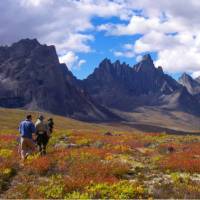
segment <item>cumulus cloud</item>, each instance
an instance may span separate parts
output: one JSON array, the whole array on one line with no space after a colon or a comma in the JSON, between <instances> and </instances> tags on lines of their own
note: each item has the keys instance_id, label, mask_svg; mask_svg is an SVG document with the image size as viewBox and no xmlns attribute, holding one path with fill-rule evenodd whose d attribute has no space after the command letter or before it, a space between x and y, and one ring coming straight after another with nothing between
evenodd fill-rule
<instances>
[{"instance_id":1,"label":"cumulus cloud","mask_svg":"<svg viewBox=\"0 0 200 200\"><path fill-rule=\"evenodd\" d=\"M77 64L79 57L78 59L78 55L77 57L72 51L69 51L68 53L64 55L59 57L60 64L61 63L65 63L68 67L70 70L74 65L76 62Z\"/></svg>"},{"instance_id":2,"label":"cumulus cloud","mask_svg":"<svg viewBox=\"0 0 200 200\"><path fill-rule=\"evenodd\" d=\"M70 69L75 68L79 68L86 63L86 60L80 59L74 52L70 51L65 54L59 57L60 64L61 63L65 63L68 67Z\"/></svg>"},{"instance_id":3,"label":"cumulus cloud","mask_svg":"<svg viewBox=\"0 0 200 200\"><path fill-rule=\"evenodd\" d=\"M197 0L188 1L184 0L171 1L165 0L157 0L153 1L145 0L136 0L134 1L127 1L127 4L133 9L140 10L139 14L135 13L133 15L129 20L116 24L109 23L100 25L98 28L99 31L105 31L107 35L123 36L124 35L134 35L138 34L142 36L133 43L133 50L137 57L140 53L151 52L156 52L158 56L157 55L156 65L162 65L165 71L172 72L181 72L185 71L191 73L198 73L200 66L199 56L200 50L200 25L199 16L200 2ZM122 51L118 50L116 55L125 56Z\"/></svg>"},{"instance_id":4,"label":"cumulus cloud","mask_svg":"<svg viewBox=\"0 0 200 200\"><path fill-rule=\"evenodd\" d=\"M79 59L78 66L79 67L80 67L86 63L86 60L82 59L80 61Z\"/></svg>"},{"instance_id":5,"label":"cumulus cloud","mask_svg":"<svg viewBox=\"0 0 200 200\"><path fill-rule=\"evenodd\" d=\"M195 78L196 78L200 77L200 71L196 71L192 73L192 77Z\"/></svg>"},{"instance_id":6,"label":"cumulus cloud","mask_svg":"<svg viewBox=\"0 0 200 200\"><path fill-rule=\"evenodd\" d=\"M8 0L4 1L0 1L0 14L1 12L0 23L1 27L0 34L0 45L10 44L22 38L38 38L40 42L55 45L59 55L64 55L60 59L68 59L66 62L70 63L70 57L78 67L80 59L76 57L79 52L87 53L93 50L90 43L95 41L95 35L92 31L103 31L108 35L118 36L139 34L140 38L128 46L125 45L120 49L114 51L115 56L134 57L139 58L138 56L146 52L157 52L157 57L156 64L163 65L164 71L176 72L180 72L184 71L192 73L200 71L199 55L200 51L200 22L199 18L200 0L178 0L174 1L164 0L93 0ZM96 28L92 20L95 16L103 18L116 17L120 19L120 23L103 23Z\"/></svg>"},{"instance_id":7,"label":"cumulus cloud","mask_svg":"<svg viewBox=\"0 0 200 200\"><path fill-rule=\"evenodd\" d=\"M114 55L117 57L125 57L130 58L135 57L134 46L131 44L126 44L124 45L123 46L123 47L122 51L114 51Z\"/></svg>"},{"instance_id":8,"label":"cumulus cloud","mask_svg":"<svg viewBox=\"0 0 200 200\"><path fill-rule=\"evenodd\" d=\"M54 0L8 0L0 2L0 11L1 15L0 22L1 26L0 37L0 44L9 44L15 42L20 39L26 37L36 37L44 43L52 44L56 45L58 49L69 51L70 50L87 52L91 50L88 44L93 38L91 35L85 32L94 29L91 19L95 16L106 17L116 16L122 19L128 19L128 17L131 13L127 9L126 4L123 4L117 1L103 0Z\"/></svg>"},{"instance_id":9,"label":"cumulus cloud","mask_svg":"<svg viewBox=\"0 0 200 200\"><path fill-rule=\"evenodd\" d=\"M142 60L142 56L140 55L139 54L136 58L136 61L139 62Z\"/></svg>"},{"instance_id":10,"label":"cumulus cloud","mask_svg":"<svg viewBox=\"0 0 200 200\"><path fill-rule=\"evenodd\" d=\"M97 16L100 17L110 17L115 16L121 19L129 19L133 12L123 3L118 0L112 1L108 0L40 0L8 0L4 1L0 1L0 14L1 12L0 23L1 27L0 34L0 45L5 45L10 44L24 38L37 38L40 42L48 44L55 45L59 55L71 55L71 51L75 54L79 52L87 53L92 51L90 44L95 38L89 32L95 28L92 22L93 17Z\"/></svg>"}]
</instances>

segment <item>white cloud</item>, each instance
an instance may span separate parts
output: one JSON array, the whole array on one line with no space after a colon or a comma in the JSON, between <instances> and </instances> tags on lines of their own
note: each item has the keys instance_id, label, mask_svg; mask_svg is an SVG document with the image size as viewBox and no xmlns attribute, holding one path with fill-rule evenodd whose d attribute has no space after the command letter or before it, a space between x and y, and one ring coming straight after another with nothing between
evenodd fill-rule
<instances>
[{"instance_id":1,"label":"white cloud","mask_svg":"<svg viewBox=\"0 0 200 200\"><path fill-rule=\"evenodd\" d=\"M24 38L38 38L43 43L56 45L58 51L61 53L73 50L75 52L88 52L92 50L88 42L94 39L87 31L94 29L94 27L91 21L94 16L105 17L109 17L114 16L119 17L122 19L128 19L132 11L125 6L127 5L116 0L112 1L108 0L79 0L81 1L73 0L8 0L0 2L0 11L1 15L0 22L1 27L0 34L0 44L10 44Z\"/></svg>"},{"instance_id":2,"label":"white cloud","mask_svg":"<svg viewBox=\"0 0 200 200\"><path fill-rule=\"evenodd\" d=\"M1 12L0 23L1 27L0 34L0 45L10 44L24 38L37 38L42 43L55 45L59 55L64 55L60 57L61 62L67 63L68 67L79 66L83 65L86 61L78 59L77 53L80 52L87 53L93 50L89 43L95 40L94 36L89 33L91 31L95 28L92 22L92 18L96 16L101 17L110 17L115 16L121 19L129 19L132 13L132 11L123 3L118 0L111 1L109 0L57 0L7 0L5 1L0 1L0 14Z\"/></svg>"},{"instance_id":3,"label":"white cloud","mask_svg":"<svg viewBox=\"0 0 200 200\"><path fill-rule=\"evenodd\" d=\"M114 50L116 56L134 57L149 51L153 51L158 53L158 59L155 63L162 64L165 71L176 72L186 71L191 73L200 71L199 55L200 49L200 22L199 18L200 0L178 0L174 1L164 0L80 0L3 0L0 3L0 11L1 15L0 20L1 29L0 32L0 45L10 44L22 38L37 38L43 43L56 45L57 50L59 55L68 55L67 59L69 59L69 55L75 59L78 52L82 52L87 53L93 50L90 44L96 39L92 33L96 28L92 20L95 16L105 18L109 21L109 17L116 17L120 19L121 23L116 24L109 23L107 24L103 23L97 27L97 31L105 31L106 34L119 36L140 34L141 36L137 41L128 48L124 45L121 50Z\"/></svg>"},{"instance_id":4,"label":"white cloud","mask_svg":"<svg viewBox=\"0 0 200 200\"><path fill-rule=\"evenodd\" d=\"M176 47L177 45L181 45L180 40L179 42L176 38L176 36L168 35L165 34L160 32L152 31L146 34L135 42L135 44L134 48L136 53L140 53L154 51L160 51L164 49L172 49Z\"/></svg>"},{"instance_id":5,"label":"white cloud","mask_svg":"<svg viewBox=\"0 0 200 200\"><path fill-rule=\"evenodd\" d=\"M70 51L65 54L59 57L59 58L60 63L65 63L69 69L73 69L72 68L74 69L79 68L86 63L86 60L80 59L74 52Z\"/></svg>"},{"instance_id":6,"label":"white cloud","mask_svg":"<svg viewBox=\"0 0 200 200\"><path fill-rule=\"evenodd\" d=\"M136 58L136 61L139 62L142 60L142 56L140 55L139 54Z\"/></svg>"},{"instance_id":7,"label":"white cloud","mask_svg":"<svg viewBox=\"0 0 200 200\"><path fill-rule=\"evenodd\" d=\"M78 66L79 67L80 67L86 63L86 60L82 59L80 61L79 59Z\"/></svg>"},{"instance_id":8,"label":"white cloud","mask_svg":"<svg viewBox=\"0 0 200 200\"><path fill-rule=\"evenodd\" d=\"M114 51L114 55L117 57L125 57L130 58L135 57L134 46L135 45L129 44L125 44L124 46L123 44L123 48L122 51Z\"/></svg>"},{"instance_id":9,"label":"white cloud","mask_svg":"<svg viewBox=\"0 0 200 200\"><path fill-rule=\"evenodd\" d=\"M79 57L78 59L78 55L77 57L73 52L69 51L68 53L64 55L59 57L59 58L60 63L65 63L70 70L74 65L76 62L77 64Z\"/></svg>"},{"instance_id":10,"label":"white cloud","mask_svg":"<svg viewBox=\"0 0 200 200\"><path fill-rule=\"evenodd\" d=\"M196 71L192 73L192 77L195 78L200 77L200 71Z\"/></svg>"},{"instance_id":11,"label":"white cloud","mask_svg":"<svg viewBox=\"0 0 200 200\"><path fill-rule=\"evenodd\" d=\"M141 10L139 17L135 14L128 20L122 23L117 24L108 23L110 24L103 24L98 27L98 31L105 31L107 35L113 35L120 36L141 34L140 38L136 40L133 48L136 55L147 52L158 52L158 58L155 65L162 65L165 71L172 72L181 72L185 71L190 73L194 73L200 71L200 61L199 57L200 53L200 24L199 17L200 1L196 0L189 1L185 0L167 1L169 0L156 0L152 1L148 0L134 0L136 1L127 0L127 4L132 8ZM123 47L121 51L117 51L119 55L124 56Z\"/></svg>"}]
</instances>

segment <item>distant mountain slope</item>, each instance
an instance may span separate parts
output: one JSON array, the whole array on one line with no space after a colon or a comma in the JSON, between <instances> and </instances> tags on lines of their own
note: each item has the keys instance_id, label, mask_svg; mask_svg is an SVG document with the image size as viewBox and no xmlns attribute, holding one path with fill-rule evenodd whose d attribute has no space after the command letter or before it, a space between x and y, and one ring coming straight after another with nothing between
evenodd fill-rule
<instances>
[{"instance_id":1,"label":"distant mountain slope","mask_svg":"<svg viewBox=\"0 0 200 200\"><path fill-rule=\"evenodd\" d=\"M196 114L200 114L199 104L196 98L184 89L184 87L171 77L163 72L161 67L156 68L150 56L151 55L145 55L139 63L132 67L129 66L124 63L122 65L118 60L114 63L107 59L103 60L100 64L98 68L95 69L94 72L83 81L84 86L95 101L106 106L123 111L129 112L133 112L137 107L146 106L154 106L172 110L176 110L188 112Z\"/></svg>"},{"instance_id":2,"label":"distant mountain slope","mask_svg":"<svg viewBox=\"0 0 200 200\"><path fill-rule=\"evenodd\" d=\"M189 93L193 95L199 94L200 92L200 83L197 78L197 80L194 79L189 75L185 73L183 73L183 75L179 78L178 82L179 80L179 83L186 87Z\"/></svg>"},{"instance_id":3,"label":"distant mountain slope","mask_svg":"<svg viewBox=\"0 0 200 200\"><path fill-rule=\"evenodd\" d=\"M73 83L77 80L68 69L65 64L60 64L54 46L48 46L39 44L37 40L32 40L26 39L18 42L9 47L0 47L0 107L17 108L24 108L34 110L41 110L85 120L107 120L117 118L110 111L95 103L85 91L76 87Z\"/></svg>"}]
</instances>

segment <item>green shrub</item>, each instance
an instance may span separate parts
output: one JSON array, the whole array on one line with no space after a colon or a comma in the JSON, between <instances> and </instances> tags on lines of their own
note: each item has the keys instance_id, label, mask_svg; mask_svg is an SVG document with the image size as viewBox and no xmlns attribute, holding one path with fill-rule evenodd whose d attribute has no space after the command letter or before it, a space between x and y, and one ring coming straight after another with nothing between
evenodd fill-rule
<instances>
[{"instance_id":1,"label":"green shrub","mask_svg":"<svg viewBox=\"0 0 200 200\"><path fill-rule=\"evenodd\" d=\"M173 172L175 173L171 173L171 178L175 184L184 184L182 183L188 184L190 180L190 175L185 173L183 174L184 173L180 174L179 172Z\"/></svg>"},{"instance_id":2,"label":"green shrub","mask_svg":"<svg viewBox=\"0 0 200 200\"><path fill-rule=\"evenodd\" d=\"M91 199L91 198L88 193L73 192L73 193L66 194L64 198L65 199Z\"/></svg>"},{"instance_id":3,"label":"green shrub","mask_svg":"<svg viewBox=\"0 0 200 200\"><path fill-rule=\"evenodd\" d=\"M0 152L0 157L5 158L9 158L12 154L12 150L6 149L1 149Z\"/></svg>"},{"instance_id":4,"label":"green shrub","mask_svg":"<svg viewBox=\"0 0 200 200\"><path fill-rule=\"evenodd\" d=\"M86 190L91 197L96 199L125 199L142 198L146 198L147 196L147 190L142 186L135 183L131 183L128 181L121 181L112 185L106 184L95 184L88 187L87 188Z\"/></svg>"},{"instance_id":5,"label":"green shrub","mask_svg":"<svg viewBox=\"0 0 200 200\"><path fill-rule=\"evenodd\" d=\"M59 199L63 198L64 190L64 185L62 176L58 175L53 175L55 176L52 176L48 183L39 187L38 191L42 194L43 194L45 198L52 199Z\"/></svg>"},{"instance_id":6,"label":"green shrub","mask_svg":"<svg viewBox=\"0 0 200 200\"><path fill-rule=\"evenodd\" d=\"M80 139L76 140L76 144L80 146L89 146L91 142L91 140L90 139L82 138L84 139Z\"/></svg>"}]
</instances>

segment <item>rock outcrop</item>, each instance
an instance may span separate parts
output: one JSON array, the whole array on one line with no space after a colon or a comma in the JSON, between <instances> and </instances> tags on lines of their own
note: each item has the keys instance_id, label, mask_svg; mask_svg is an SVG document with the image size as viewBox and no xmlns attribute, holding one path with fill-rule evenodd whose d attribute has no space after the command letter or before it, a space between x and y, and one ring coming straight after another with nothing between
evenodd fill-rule
<instances>
[{"instance_id":1,"label":"rock outcrop","mask_svg":"<svg viewBox=\"0 0 200 200\"><path fill-rule=\"evenodd\" d=\"M194 79L189 75L185 73L183 73L181 77L180 77L178 81L179 81L179 83L183 85L183 86L187 88L188 92L193 95L199 94L200 92L200 81L199 83L197 78L197 80Z\"/></svg>"}]
</instances>

